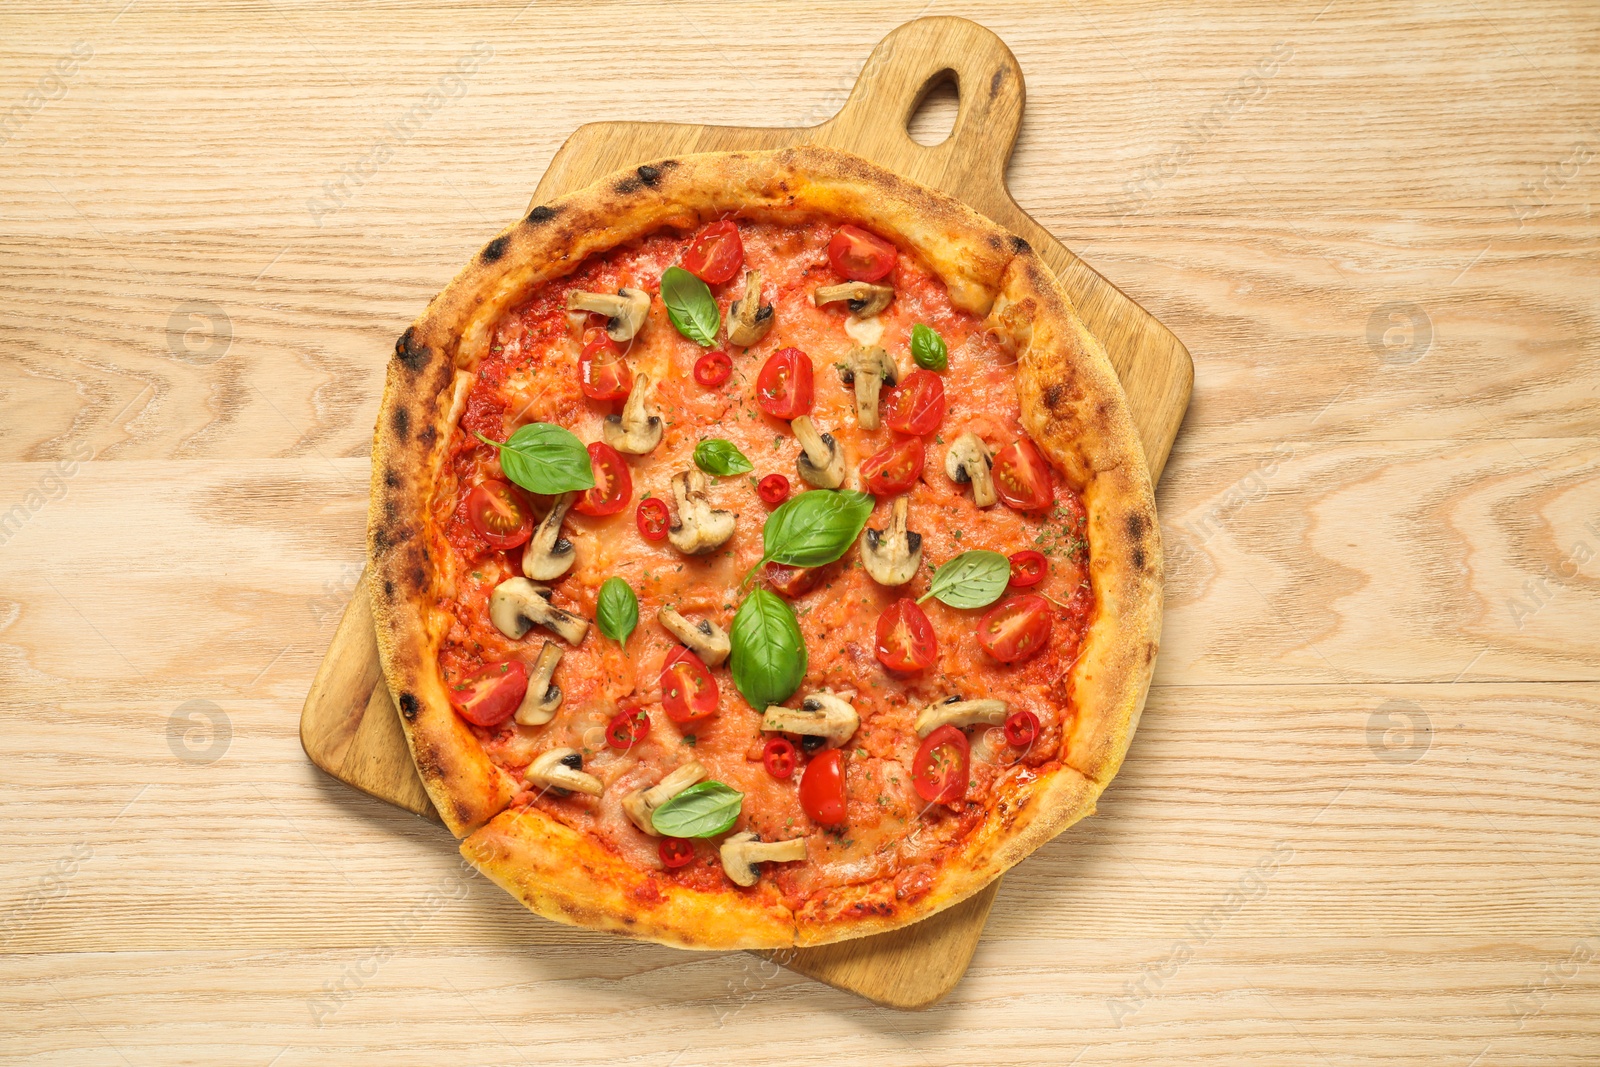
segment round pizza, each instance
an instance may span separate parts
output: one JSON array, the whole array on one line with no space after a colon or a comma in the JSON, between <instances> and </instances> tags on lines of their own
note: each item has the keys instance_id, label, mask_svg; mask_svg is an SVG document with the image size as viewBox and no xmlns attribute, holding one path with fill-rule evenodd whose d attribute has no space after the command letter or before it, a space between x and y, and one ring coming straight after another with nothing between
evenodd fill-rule
<instances>
[{"instance_id":1,"label":"round pizza","mask_svg":"<svg viewBox=\"0 0 1600 1067\"><path fill-rule=\"evenodd\" d=\"M1152 491L1138 435L1109 359L1028 243L947 198L837 150L801 149L685 156L638 167L536 208L490 242L397 342L376 432L369 544L380 656L422 782L467 859L541 916L688 948L814 946L904 926L964 899L1087 813L1122 762L1148 687L1159 639L1162 561Z\"/></svg>"}]
</instances>

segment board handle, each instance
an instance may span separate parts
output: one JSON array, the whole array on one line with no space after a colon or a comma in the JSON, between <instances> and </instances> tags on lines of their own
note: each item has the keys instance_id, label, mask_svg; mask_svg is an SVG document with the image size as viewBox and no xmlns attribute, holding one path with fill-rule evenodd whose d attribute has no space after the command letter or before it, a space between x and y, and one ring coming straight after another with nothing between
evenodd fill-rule
<instances>
[{"instance_id":1,"label":"board handle","mask_svg":"<svg viewBox=\"0 0 1600 1067\"><path fill-rule=\"evenodd\" d=\"M850 95L840 112L819 131L822 140L842 145L870 158L915 159L907 175L949 191L962 186L970 197L972 181L978 181L998 192L1004 189L1004 173L1019 131L1025 100L1024 78L1014 54L994 32L961 17L940 16L909 21L886 36L870 54ZM954 82L959 99L958 111L948 138L934 146L921 145L910 137L909 122L928 92L946 82Z\"/></svg>"}]
</instances>

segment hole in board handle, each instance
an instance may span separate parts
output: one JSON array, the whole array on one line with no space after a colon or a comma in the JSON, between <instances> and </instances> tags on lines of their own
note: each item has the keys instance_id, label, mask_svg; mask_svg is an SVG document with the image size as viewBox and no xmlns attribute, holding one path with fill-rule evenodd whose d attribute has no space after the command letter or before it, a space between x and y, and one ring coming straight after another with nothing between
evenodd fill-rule
<instances>
[{"instance_id":1,"label":"hole in board handle","mask_svg":"<svg viewBox=\"0 0 1600 1067\"><path fill-rule=\"evenodd\" d=\"M913 106L907 125L907 133L913 141L925 147L937 147L949 138L959 112L960 96L956 71L947 69L932 76L919 99Z\"/></svg>"}]
</instances>

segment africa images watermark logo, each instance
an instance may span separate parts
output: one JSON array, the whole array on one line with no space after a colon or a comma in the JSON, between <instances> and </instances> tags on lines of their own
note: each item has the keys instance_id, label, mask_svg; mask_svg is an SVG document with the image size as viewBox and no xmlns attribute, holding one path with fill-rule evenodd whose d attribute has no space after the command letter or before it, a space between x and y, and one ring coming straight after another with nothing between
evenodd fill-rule
<instances>
[{"instance_id":1,"label":"africa images watermark logo","mask_svg":"<svg viewBox=\"0 0 1600 1067\"><path fill-rule=\"evenodd\" d=\"M493 46L485 42L479 42L456 61L454 71L443 75L422 99L400 114L384 123L383 131L360 156L340 168L338 177L322 182L322 196L308 198L305 207L315 225L321 227L325 218L342 210L359 190L369 182L400 148L409 143L432 117L448 103L467 94L469 80L474 77L483 62L496 56Z\"/></svg>"},{"instance_id":2,"label":"africa images watermark logo","mask_svg":"<svg viewBox=\"0 0 1600 1067\"><path fill-rule=\"evenodd\" d=\"M0 547L8 544L41 511L49 504L66 496L69 482L78 472L81 465L95 457L94 449L86 443L80 442L74 445L69 456L53 463L19 501L0 514Z\"/></svg>"},{"instance_id":3,"label":"africa images watermark logo","mask_svg":"<svg viewBox=\"0 0 1600 1067\"><path fill-rule=\"evenodd\" d=\"M186 763L201 766L212 764L223 758L231 744L232 734L231 718L213 701L197 699L182 704L169 716L166 726L167 743L174 756Z\"/></svg>"},{"instance_id":4,"label":"africa images watermark logo","mask_svg":"<svg viewBox=\"0 0 1600 1067\"><path fill-rule=\"evenodd\" d=\"M1366 329L1367 346L1383 363L1391 365L1409 365L1420 361L1430 350L1433 339L1433 326L1431 318L1420 305L1409 302L1391 302L1376 308L1369 317Z\"/></svg>"},{"instance_id":5,"label":"africa images watermark logo","mask_svg":"<svg viewBox=\"0 0 1600 1067\"><path fill-rule=\"evenodd\" d=\"M1138 977L1125 981L1122 995L1106 999L1106 1004L1115 1025L1121 1027L1127 1018L1133 1015L1249 903L1266 895L1270 882L1279 870L1294 859L1297 850L1285 842L1278 842L1238 878L1232 888L1199 919L1186 925L1185 936L1176 940L1165 956L1141 966Z\"/></svg>"},{"instance_id":6,"label":"africa images watermark logo","mask_svg":"<svg viewBox=\"0 0 1600 1067\"><path fill-rule=\"evenodd\" d=\"M78 72L81 64L95 56L94 46L85 40L74 43L68 53L58 58L54 65L24 92L21 101L0 113L0 146L8 144L32 117L51 103L66 97L71 82Z\"/></svg>"},{"instance_id":7,"label":"africa images watermark logo","mask_svg":"<svg viewBox=\"0 0 1600 1067\"><path fill-rule=\"evenodd\" d=\"M233 335L231 318L220 304L207 300L198 299L185 301L177 305L169 316L167 334L169 352L180 361L199 366L209 365L222 359L229 352Z\"/></svg>"},{"instance_id":8,"label":"africa images watermark logo","mask_svg":"<svg viewBox=\"0 0 1600 1067\"><path fill-rule=\"evenodd\" d=\"M1197 120L1186 124L1186 136L1141 167L1137 175L1124 183L1124 197L1107 205L1111 214L1120 217L1130 215L1147 205L1174 176L1236 115L1248 106L1264 98L1269 92L1268 82L1277 75L1281 67L1294 60L1295 50L1289 42L1279 41L1242 76L1235 88L1210 108Z\"/></svg>"}]
</instances>

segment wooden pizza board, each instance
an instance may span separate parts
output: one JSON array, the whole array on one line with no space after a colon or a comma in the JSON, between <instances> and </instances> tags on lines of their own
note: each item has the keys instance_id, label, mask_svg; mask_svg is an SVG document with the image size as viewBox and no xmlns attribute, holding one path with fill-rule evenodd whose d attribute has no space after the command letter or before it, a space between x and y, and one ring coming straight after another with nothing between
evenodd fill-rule
<instances>
[{"instance_id":1,"label":"wooden pizza board","mask_svg":"<svg viewBox=\"0 0 1600 1067\"><path fill-rule=\"evenodd\" d=\"M684 153L775 148L808 142L848 149L915 181L953 195L1030 242L1056 272L1116 366L1137 423L1153 477L1158 479L1187 407L1194 373L1186 348L1150 314L1082 262L1017 206L1006 188L1005 171L1023 117L1024 89L1021 71L1009 48L992 32L959 17L929 17L905 24L884 38L869 57L846 103L837 115L817 127L768 129L634 122L598 122L580 127L555 154L530 203L530 208L621 168ZM316 765L351 786L417 814L438 820L416 773L378 663L373 621L364 582L345 613L308 695L300 724L303 747ZM973 956L999 881L961 904L905 929L830 946L767 954L790 969L885 1005L907 1008L927 1007L955 987ZM927 93L945 82L955 83L960 105L949 138L931 148L910 139L908 122Z\"/></svg>"}]
</instances>

